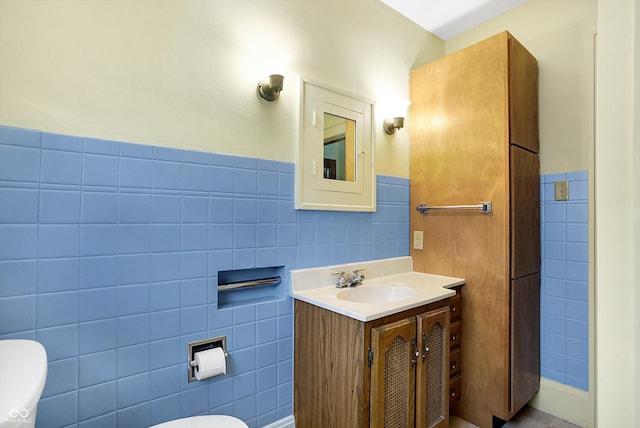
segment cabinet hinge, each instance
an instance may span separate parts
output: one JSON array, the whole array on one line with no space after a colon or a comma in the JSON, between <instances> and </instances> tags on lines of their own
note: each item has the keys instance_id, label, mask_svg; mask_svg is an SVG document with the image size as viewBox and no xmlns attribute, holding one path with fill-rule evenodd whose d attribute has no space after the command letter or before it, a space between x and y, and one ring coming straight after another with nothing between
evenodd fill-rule
<instances>
[{"instance_id":1,"label":"cabinet hinge","mask_svg":"<svg viewBox=\"0 0 640 428\"><path fill-rule=\"evenodd\" d=\"M372 350L370 347L368 350L368 366L371 367L373 363L373 359L374 355Z\"/></svg>"}]
</instances>

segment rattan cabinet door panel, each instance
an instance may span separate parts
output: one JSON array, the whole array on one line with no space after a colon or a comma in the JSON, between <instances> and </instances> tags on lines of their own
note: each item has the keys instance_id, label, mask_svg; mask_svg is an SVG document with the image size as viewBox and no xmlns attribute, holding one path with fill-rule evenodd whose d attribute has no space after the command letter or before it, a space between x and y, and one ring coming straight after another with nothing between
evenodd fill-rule
<instances>
[{"instance_id":1,"label":"rattan cabinet door panel","mask_svg":"<svg viewBox=\"0 0 640 428\"><path fill-rule=\"evenodd\" d=\"M444 428L449 426L448 398L449 376L449 309L441 308L417 316L418 339L420 355L416 369L416 427L437 428Z\"/></svg>"},{"instance_id":2,"label":"rattan cabinet door panel","mask_svg":"<svg viewBox=\"0 0 640 428\"><path fill-rule=\"evenodd\" d=\"M371 375L371 398L370 419L372 427L391 427L395 428L414 427L415 386L416 342L416 319L413 317L377 327L371 330L371 348L374 354Z\"/></svg>"}]
</instances>

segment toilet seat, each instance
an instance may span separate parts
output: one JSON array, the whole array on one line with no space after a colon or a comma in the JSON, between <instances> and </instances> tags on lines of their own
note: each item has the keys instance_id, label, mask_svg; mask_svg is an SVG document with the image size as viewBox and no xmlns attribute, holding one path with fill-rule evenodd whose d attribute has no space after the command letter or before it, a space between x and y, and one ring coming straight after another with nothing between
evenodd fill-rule
<instances>
[{"instance_id":1,"label":"toilet seat","mask_svg":"<svg viewBox=\"0 0 640 428\"><path fill-rule=\"evenodd\" d=\"M178 419L155 425L149 428L249 428L246 424L237 418L225 415L206 415L204 416L197 416Z\"/></svg>"}]
</instances>

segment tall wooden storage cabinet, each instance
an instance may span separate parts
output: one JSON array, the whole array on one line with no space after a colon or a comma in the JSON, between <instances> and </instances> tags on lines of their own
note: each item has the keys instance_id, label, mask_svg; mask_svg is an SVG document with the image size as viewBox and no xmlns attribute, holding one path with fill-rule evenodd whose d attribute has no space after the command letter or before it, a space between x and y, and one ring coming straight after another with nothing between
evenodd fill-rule
<instances>
[{"instance_id":1,"label":"tall wooden storage cabinet","mask_svg":"<svg viewBox=\"0 0 640 428\"><path fill-rule=\"evenodd\" d=\"M411 71L411 154L410 169L411 191L411 231L424 231L424 250L411 250L415 270L466 278L466 285L463 291L462 316L465 324L461 350L461 391L459 400L454 401L453 413L483 428L493 426L493 416L508 421L539 389L540 220L539 203L537 61L511 34L505 32ZM481 202L492 202L492 212L444 210L421 214L414 208L424 203L434 206L475 205Z\"/></svg>"}]
</instances>

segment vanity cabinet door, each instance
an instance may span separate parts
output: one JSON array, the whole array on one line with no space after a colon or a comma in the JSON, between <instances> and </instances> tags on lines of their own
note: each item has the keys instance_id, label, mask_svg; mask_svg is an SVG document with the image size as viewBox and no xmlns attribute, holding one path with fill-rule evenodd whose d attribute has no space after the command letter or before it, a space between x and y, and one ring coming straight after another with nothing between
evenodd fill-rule
<instances>
[{"instance_id":1,"label":"vanity cabinet door","mask_svg":"<svg viewBox=\"0 0 640 428\"><path fill-rule=\"evenodd\" d=\"M417 331L420 356L418 360L416 376L416 427L439 428L448 427L449 423L448 401L449 373L449 309L445 307L422 314L417 316Z\"/></svg>"},{"instance_id":2,"label":"vanity cabinet door","mask_svg":"<svg viewBox=\"0 0 640 428\"><path fill-rule=\"evenodd\" d=\"M371 329L371 349L373 353L371 372L370 427L414 427L415 387L415 366L419 358L415 355L417 350L416 333L416 318L412 317Z\"/></svg>"},{"instance_id":3,"label":"vanity cabinet door","mask_svg":"<svg viewBox=\"0 0 640 428\"><path fill-rule=\"evenodd\" d=\"M449 307L443 307L371 329L371 348L373 355L371 371L370 427L397 427L444 428L448 426L449 418L448 406L449 370Z\"/></svg>"}]
</instances>

